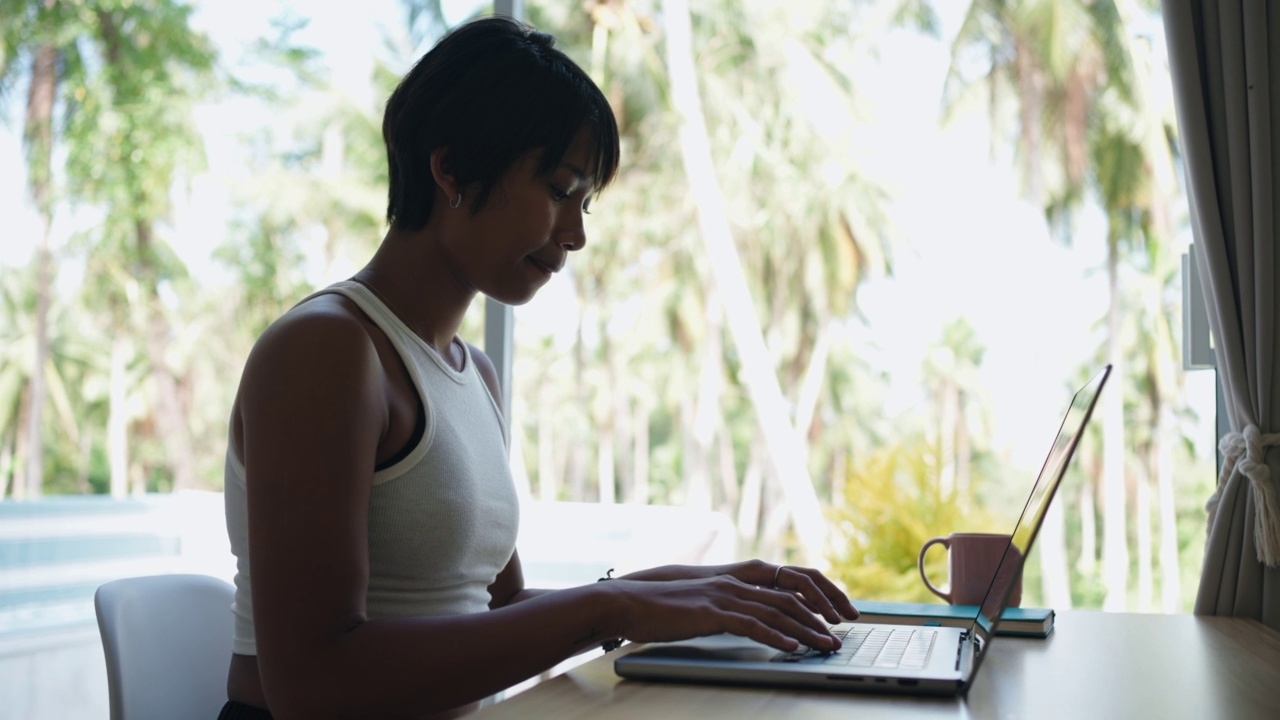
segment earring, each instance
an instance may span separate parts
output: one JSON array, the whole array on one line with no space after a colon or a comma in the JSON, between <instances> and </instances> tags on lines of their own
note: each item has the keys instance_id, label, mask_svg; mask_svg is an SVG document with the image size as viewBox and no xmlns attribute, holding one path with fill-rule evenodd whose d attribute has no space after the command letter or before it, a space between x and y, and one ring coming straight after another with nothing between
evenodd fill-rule
<instances>
[{"instance_id":1,"label":"earring","mask_svg":"<svg viewBox=\"0 0 1280 720\"><path fill-rule=\"evenodd\" d=\"M450 199L449 205L451 209L457 209L461 205L463 198L462 194L460 192L457 197L456 201Z\"/></svg>"}]
</instances>

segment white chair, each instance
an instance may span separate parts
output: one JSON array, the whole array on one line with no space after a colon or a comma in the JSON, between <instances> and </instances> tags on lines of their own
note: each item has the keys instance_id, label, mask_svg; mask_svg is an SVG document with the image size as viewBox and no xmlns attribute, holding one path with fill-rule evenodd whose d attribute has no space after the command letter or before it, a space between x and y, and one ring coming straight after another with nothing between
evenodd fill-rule
<instances>
[{"instance_id":1,"label":"white chair","mask_svg":"<svg viewBox=\"0 0 1280 720\"><path fill-rule=\"evenodd\" d=\"M223 580L203 575L175 574L120 579L102 584L95 593L95 608L106 660L111 720L183 719L215 720L226 699L226 677L232 650L233 615L230 609L235 589Z\"/></svg>"}]
</instances>

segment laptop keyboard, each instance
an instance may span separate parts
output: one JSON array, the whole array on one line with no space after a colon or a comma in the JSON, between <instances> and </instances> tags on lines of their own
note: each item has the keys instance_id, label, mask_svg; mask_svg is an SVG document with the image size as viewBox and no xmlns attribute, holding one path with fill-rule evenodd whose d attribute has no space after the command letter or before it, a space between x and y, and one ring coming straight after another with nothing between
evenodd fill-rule
<instances>
[{"instance_id":1,"label":"laptop keyboard","mask_svg":"<svg viewBox=\"0 0 1280 720\"><path fill-rule=\"evenodd\" d=\"M843 640L841 649L833 653L827 653L802 646L792 653L782 652L773 658L773 662L786 662L835 664L882 669L921 669L925 666L937 635L936 630L918 628L874 626L870 627L850 624L841 624L831 628L832 633Z\"/></svg>"}]
</instances>

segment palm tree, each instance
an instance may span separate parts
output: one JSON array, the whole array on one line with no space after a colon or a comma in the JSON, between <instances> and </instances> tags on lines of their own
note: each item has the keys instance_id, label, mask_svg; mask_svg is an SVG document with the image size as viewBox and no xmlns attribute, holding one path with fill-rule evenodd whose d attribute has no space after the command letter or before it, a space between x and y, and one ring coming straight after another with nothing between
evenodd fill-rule
<instances>
[{"instance_id":1,"label":"palm tree","mask_svg":"<svg viewBox=\"0 0 1280 720\"><path fill-rule=\"evenodd\" d=\"M1179 416L1186 413L1178 364L1181 359L1175 331L1181 309L1176 293L1180 278L1180 256L1166 243L1149 242L1145 270L1133 281L1123 328L1134 387L1129 395L1136 399L1129 418L1134 431L1133 444L1138 453L1137 489L1138 600L1140 611L1155 609L1157 601L1152 570L1158 566L1160 581L1158 605L1163 612L1179 612L1181 587L1173 480L1176 444L1190 441L1179 435ZM1152 543L1152 512L1158 517L1158 542ZM1154 508L1151 497L1154 488L1156 500Z\"/></svg>"},{"instance_id":2,"label":"palm tree","mask_svg":"<svg viewBox=\"0 0 1280 720\"><path fill-rule=\"evenodd\" d=\"M829 341L818 342L834 320L850 310L854 289L867 272L885 268L882 240L885 222L877 209L881 195L859 178L846 156L848 136L832 130L831 116L853 118L849 81L825 62L818 47L799 38L826 35L813 28L830 27L832 18L823 12L750 5L703 17L703 24L713 30L708 52L699 52L696 63L709 70L720 66L730 72L696 72L688 7L680 2L666 2L663 11L672 104L680 120L680 145L713 287L721 297L740 372L793 519L792 528L809 558L821 556L820 510L803 439L813 420L813 386L823 374ZM725 152L723 177L736 179L721 186L713 158L715 151ZM758 314L754 297L765 297L771 314ZM740 139L724 149L713 147L711 138ZM704 116L701 95L705 94L713 111ZM761 34L756 31L766 25L778 32ZM705 78L701 90L694 78ZM779 110L799 107L800 113Z\"/></svg>"},{"instance_id":3,"label":"palm tree","mask_svg":"<svg viewBox=\"0 0 1280 720\"><path fill-rule=\"evenodd\" d=\"M1093 2L1048 0L974 0L954 45L945 108L955 112L969 88L984 87L993 123L999 128L1007 104L1017 108L1016 141L1028 199L1045 208L1046 216L1064 230L1069 226L1070 212L1093 190L1108 216L1107 271L1109 286L1106 357L1119 377L1125 375L1121 342L1122 294L1120 268L1124 257L1144 241L1138 227L1145 225L1167 228L1157 195L1144 192L1150 173L1161 173L1169 146L1147 134L1153 124L1150 106L1144 103L1136 75L1142 63L1126 30L1125 19L1133 12L1130 3L1114 0ZM1103 399L1104 454L1103 479L1105 513L1103 559L1107 610L1124 608L1129 563L1126 524L1124 392L1121 383ZM975 80L964 73L978 54L987 58L985 74ZM1153 241L1169 242L1169 234L1157 230Z\"/></svg>"},{"instance_id":4,"label":"palm tree","mask_svg":"<svg viewBox=\"0 0 1280 720\"><path fill-rule=\"evenodd\" d=\"M53 451L57 443L36 444L36 438L49 438L48 430L53 429L72 449L81 447L83 404L73 389L84 384L79 380L91 355L82 348L74 348L76 331L66 306L54 300L47 315L44 339L48 346L44 355L42 371L38 372L32 361L40 355L33 348L40 342L36 306L42 293L39 284L39 259L34 259L30 271L7 269L0 273L0 458L8 458L0 464L0 495L4 497L4 488L11 483L13 498L32 499L39 497L14 466L36 452ZM54 412L52 416L42 416L41 435L32 436L30 420L35 394L36 376L45 377L44 388ZM72 466L83 464L78 454L68 461Z\"/></svg>"},{"instance_id":5,"label":"palm tree","mask_svg":"<svg viewBox=\"0 0 1280 720\"><path fill-rule=\"evenodd\" d=\"M929 390L938 413L936 430L930 435L937 438L940 465L939 490L943 496L955 496L963 508L970 498L970 482L975 414L979 391L977 374L986 350L976 338L974 329L963 319L956 319L944 327L941 341L930 349L923 368L924 384Z\"/></svg>"},{"instance_id":6,"label":"palm tree","mask_svg":"<svg viewBox=\"0 0 1280 720\"><path fill-rule=\"evenodd\" d=\"M885 269L884 220L876 213L883 195L859 178L845 154L833 156L823 130L850 116L850 81L828 63L828 42L851 42L826 13L794 12L765 3L700 6L690 29L699 45L712 49L693 58L707 103L705 125L725 203L733 209L732 242L715 245L740 253L732 265L710 257L690 190L703 191L671 153L682 144L673 80L677 69L662 32L671 13L658 14L655 2L591 2L586 18L566 4L530 4L529 16L536 26L554 28L561 45L589 69L616 109L627 162L588 228L599 239L571 266L579 310L573 391L556 394L603 421L596 436L558 437L577 432L575 424L538 422L539 483L557 467L585 467L585 461L562 459L594 451L602 488L611 473L631 487L623 496L695 502L743 517L744 527L765 514L776 518L765 525L784 529L788 504L770 505L783 478L817 508L815 483L775 469L776 459L754 452L773 443L789 446L802 471L832 468L847 452L848 436L816 432L832 413L830 353L843 351L832 334L852 307L853 290L866 274ZM821 82L811 95L836 99L818 114L811 96L804 114L785 112L798 75L806 73ZM742 315L747 305L727 299L725 272L736 273L747 299L769 309L758 316ZM761 415L792 426L787 440L756 430ZM753 28L774 26L777 38L764 47ZM765 352L748 362L739 338ZM549 398L529 397L518 406L548 408ZM520 345L520 358L544 350ZM542 447L554 435L563 452ZM780 411L761 412L762 397ZM536 383L540 397L552 394L545 384Z\"/></svg>"},{"instance_id":7,"label":"palm tree","mask_svg":"<svg viewBox=\"0 0 1280 720\"><path fill-rule=\"evenodd\" d=\"M161 298L162 290L183 274L183 268L156 228L169 212L169 188L182 171L196 168L202 160L200 141L189 116L196 97L210 86L215 56L207 39L189 29L192 8L174 0L155 0L111 7L93 7L83 14L89 26L75 41L92 46L104 62L75 92L85 99L67 128L69 189L74 199L104 208L108 214L94 242L93 253L113 259L92 264L102 267L121 261L138 292L131 297L108 276L102 286L111 293L101 301L111 307L137 307L140 325L119 327L121 334L139 334L148 361L157 423L166 429L159 435L175 489L199 487L189 414L182 398L180 373L168 354L173 337L172 309ZM131 317L131 313L116 313L113 321Z\"/></svg>"},{"instance_id":8,"label":"palm tree","mask_svg":"<svg viewBox=\"0 0 1280 720\"><path fill-rule=\"evenodd\" d=\"M54 115L59 99L61 75L58 64L66 49L66 24L74 17L63 5L51 2L33 3L22 0L2 0L0 4L0 102L5 98L4 90L24 75L28 79L23 136L27 162L27 188L41 221L41 231L36 247L36 294L33 358L32 367L37 370L30 376L26 409L26 434L27 452L23 484L26 496L40 497L44 476L44 413L47 396L47 379L40 369L45 367L49 356L48 317L54 272L50 238L54 209L53 157L55 136ZM23 74L24 62L30 70Z\"/></svg>"}]
</instances>

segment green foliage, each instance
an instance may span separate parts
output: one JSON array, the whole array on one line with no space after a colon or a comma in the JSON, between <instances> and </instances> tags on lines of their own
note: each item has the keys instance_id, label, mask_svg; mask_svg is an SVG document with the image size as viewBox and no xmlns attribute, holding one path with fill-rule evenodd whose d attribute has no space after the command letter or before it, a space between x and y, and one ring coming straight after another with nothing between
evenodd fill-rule
<instances>
[{"instance_id":1,"label":"green foliage","mask_svg":"<svg viewBox=\"0 0 1280 720\"><path fill-rule=\"evenodd\" d=\"M923 603L936 599L921 582L917 568L918 552L928 539L957 532L992 532L993 520L981 509L968 507L961 497L943 495L938 491L938 457L936 447L917 436L879 449L850 471L844 488L844 507L832 511L832 535L831 574L843 582L853 597ZM935 584L946 582L946 552L932 550L926 557L925 570Z\"/></svg>"},{"instance_id":2,"label":"green foliage","mask_svg":"<svg viewBox=\"0 0 1280 720\"><path fill-rule=\"evenodd\" d=\"M139 236L139 225L152 225L168 217L171 187L181 173L198 170L203 164L202 142L190 116L194 102L211 88L214 52L206 38L189 30L190 7L173 0L151 0L147 2L107 3L84 13L90 20L81 42L91 45L104 61L99 71L87 76L79 92L84 100L70 117L66 131L68 191L78 201L108 209L96 244L102 251L130 258L128 265L142 279L172 277L182 272L160 238L148 242Z\"/></svg>"},{"instance_id":3,"label":"green foliage","mask_svg":"<svg viewBox=\"0 0 1280 720\"><path fill-rule=\"evenodd\" d=\"M254 227L239 227L229 241L215 249L214 257L227 265L237 277L240 296L236 301L243 309L244 314L240 316L240 325L249 339L256 338L278 317L305 294L306 287L298 271L303 262L303 254L292 244L290 235L273 226L265 217Z\"/></svg>"}]
</instances>

